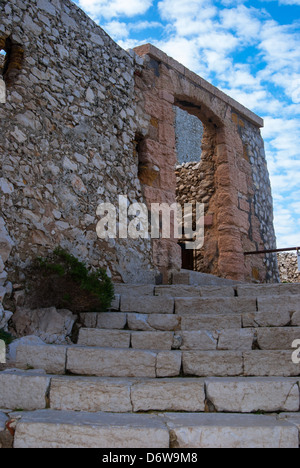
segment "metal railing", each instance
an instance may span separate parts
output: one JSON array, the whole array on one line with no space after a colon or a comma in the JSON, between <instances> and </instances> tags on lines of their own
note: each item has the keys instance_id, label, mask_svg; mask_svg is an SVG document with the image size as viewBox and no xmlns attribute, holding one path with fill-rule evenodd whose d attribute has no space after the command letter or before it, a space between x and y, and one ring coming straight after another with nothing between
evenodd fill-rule
<instances>
[{"instance_id":1,"label":"metal railing","mask_svg":"<svg viewBox=\"0 0 300 468\"><path fill-rule=\"evenodd\" d=\"M299 252L300 251L300 247L292 247L294 248L278 249L265 250L259 251L245 252L244 255L256 255L260 254L277 253L284 252L295 251Z\"/></svg>"}]
</instances>

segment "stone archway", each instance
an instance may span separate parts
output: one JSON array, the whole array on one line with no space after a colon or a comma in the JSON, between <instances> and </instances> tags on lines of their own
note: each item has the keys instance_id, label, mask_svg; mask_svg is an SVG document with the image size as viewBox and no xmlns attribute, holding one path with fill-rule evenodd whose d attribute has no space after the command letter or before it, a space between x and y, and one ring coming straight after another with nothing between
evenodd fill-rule
<instances>
[{"instance_id":1,"label":"stone archway","mask_svg":"<svg viewBox=\"0 0 300 468\"><path fill-rule=\"evenodd\" d=\"M260 118L183 66L150 44L135 49L136 53L144 58L144 69L141 75L136 77L136 86L138 106L149 118L149 127L140 149L140 159L149 175L155 170L157 175L153 181L150 176L143 179L143 191L147 203L174 203L176 199L176 179L174 175L174 166L176 162L174 118L174 105L178 106L192 114L198 116L204 125L204 144L207 154L206 162L209 166L212 176L213 190L206 204L205 215L206 235L199 268L203 271L227 278L238 280L258 280L263 281L266 277L266 268L262 259L257 257L245 260L244 252L251 247L255 250L263 247L260 221L254 211L254 188L252 169L247 153L247 145L242 137L245 126L257 132L264 122ZM153 256L155 265L165 273L181 267L181 255L176 239L161 239L153 242Z\"/></svg>"}]
</instances>

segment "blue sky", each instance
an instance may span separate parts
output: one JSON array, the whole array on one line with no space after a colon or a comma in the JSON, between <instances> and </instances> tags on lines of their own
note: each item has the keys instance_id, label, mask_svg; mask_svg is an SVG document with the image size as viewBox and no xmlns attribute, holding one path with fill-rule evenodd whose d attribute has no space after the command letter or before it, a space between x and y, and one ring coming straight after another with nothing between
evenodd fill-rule
<instances>
[{"instance_id":1,"label":"blue sky","mask_svg":"<svg viewBox=\"0 0 300 468\"><path fill-rule=\"evenodd\" d=\"M300 246L300 29L300 0L259 0L253 1L237 0L77 0L75 2L101 26L117 42L126 49L150 42L158 47L265 119L265 127L262 131L265 140L266 152L273 191L275 218L275 225L278 248Z\"/></svg>"}]
</instances>

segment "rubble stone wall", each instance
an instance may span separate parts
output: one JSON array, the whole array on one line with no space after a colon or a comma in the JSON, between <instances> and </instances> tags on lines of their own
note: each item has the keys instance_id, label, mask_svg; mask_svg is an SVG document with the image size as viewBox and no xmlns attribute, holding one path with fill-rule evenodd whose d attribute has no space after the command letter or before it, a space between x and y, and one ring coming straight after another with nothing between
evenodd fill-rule
<instances>
[{"instance_id":1,"label":"rubble stone wall","mask_svg":"<svg viewBox=\"0 0 300 468\"><path fill-rule=\"evenodd\" d=\"M153 281L155 274L149 240L100 240L95 231L99 219L96 215L97 206L104 201L118 206L118 195L127 195L129 203L144 201L138 176L138 162L135 150L135 138L138 119L134 97L134 72L143 65L141 59L124 51L98 26L75 5L67 0L1 0L0 49L15 51L15 59L10 53L9 73L4 75L6 83L6 103L0 105L1 126L0 143L0 196L1 202L0 237L0 273L2 287L8 274L11 279L18 281L14 274L16 267L22 269L37 255L43 255L60 245L91 266L104 267L115 281L138 282Z\"/></svg>"},{"instance_id":2,"label":"rubble stone wall","mask_svg":"<svg viewBox=\"0 0 300 468\"><path fill-rule=\"evenodd\" d=\"M281 282L296 283L300 283L300 273L298 270L298 264L297 255L293 253L279 253L277 255L280 278Z\"/></svg>"}]
</instances>

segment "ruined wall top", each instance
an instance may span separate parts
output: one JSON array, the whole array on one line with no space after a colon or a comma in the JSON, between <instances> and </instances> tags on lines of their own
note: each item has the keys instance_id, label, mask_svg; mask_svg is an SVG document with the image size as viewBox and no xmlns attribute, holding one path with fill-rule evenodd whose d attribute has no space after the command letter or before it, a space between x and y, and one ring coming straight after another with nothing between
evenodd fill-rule
<instances>
[{"instance_id":1,"label":"ruined wall top","mask_svg":"<svg viewBox=\"0 0 300 468\"><path fill-rule=\"evenodd\" d=\"M185 78L206 91L211 94L211 96L220 100L229 106L244 118L261 129L264 125L263 119L214 86L195 73L191 71L183 65L178 62L174 59L170 57L165 53L151 44L145 44L134 49L137 54L141 56L147 55L157 61L165 63L169 68L173 69L179 74L184 76Z\"/></svg>"}]
</instances>

